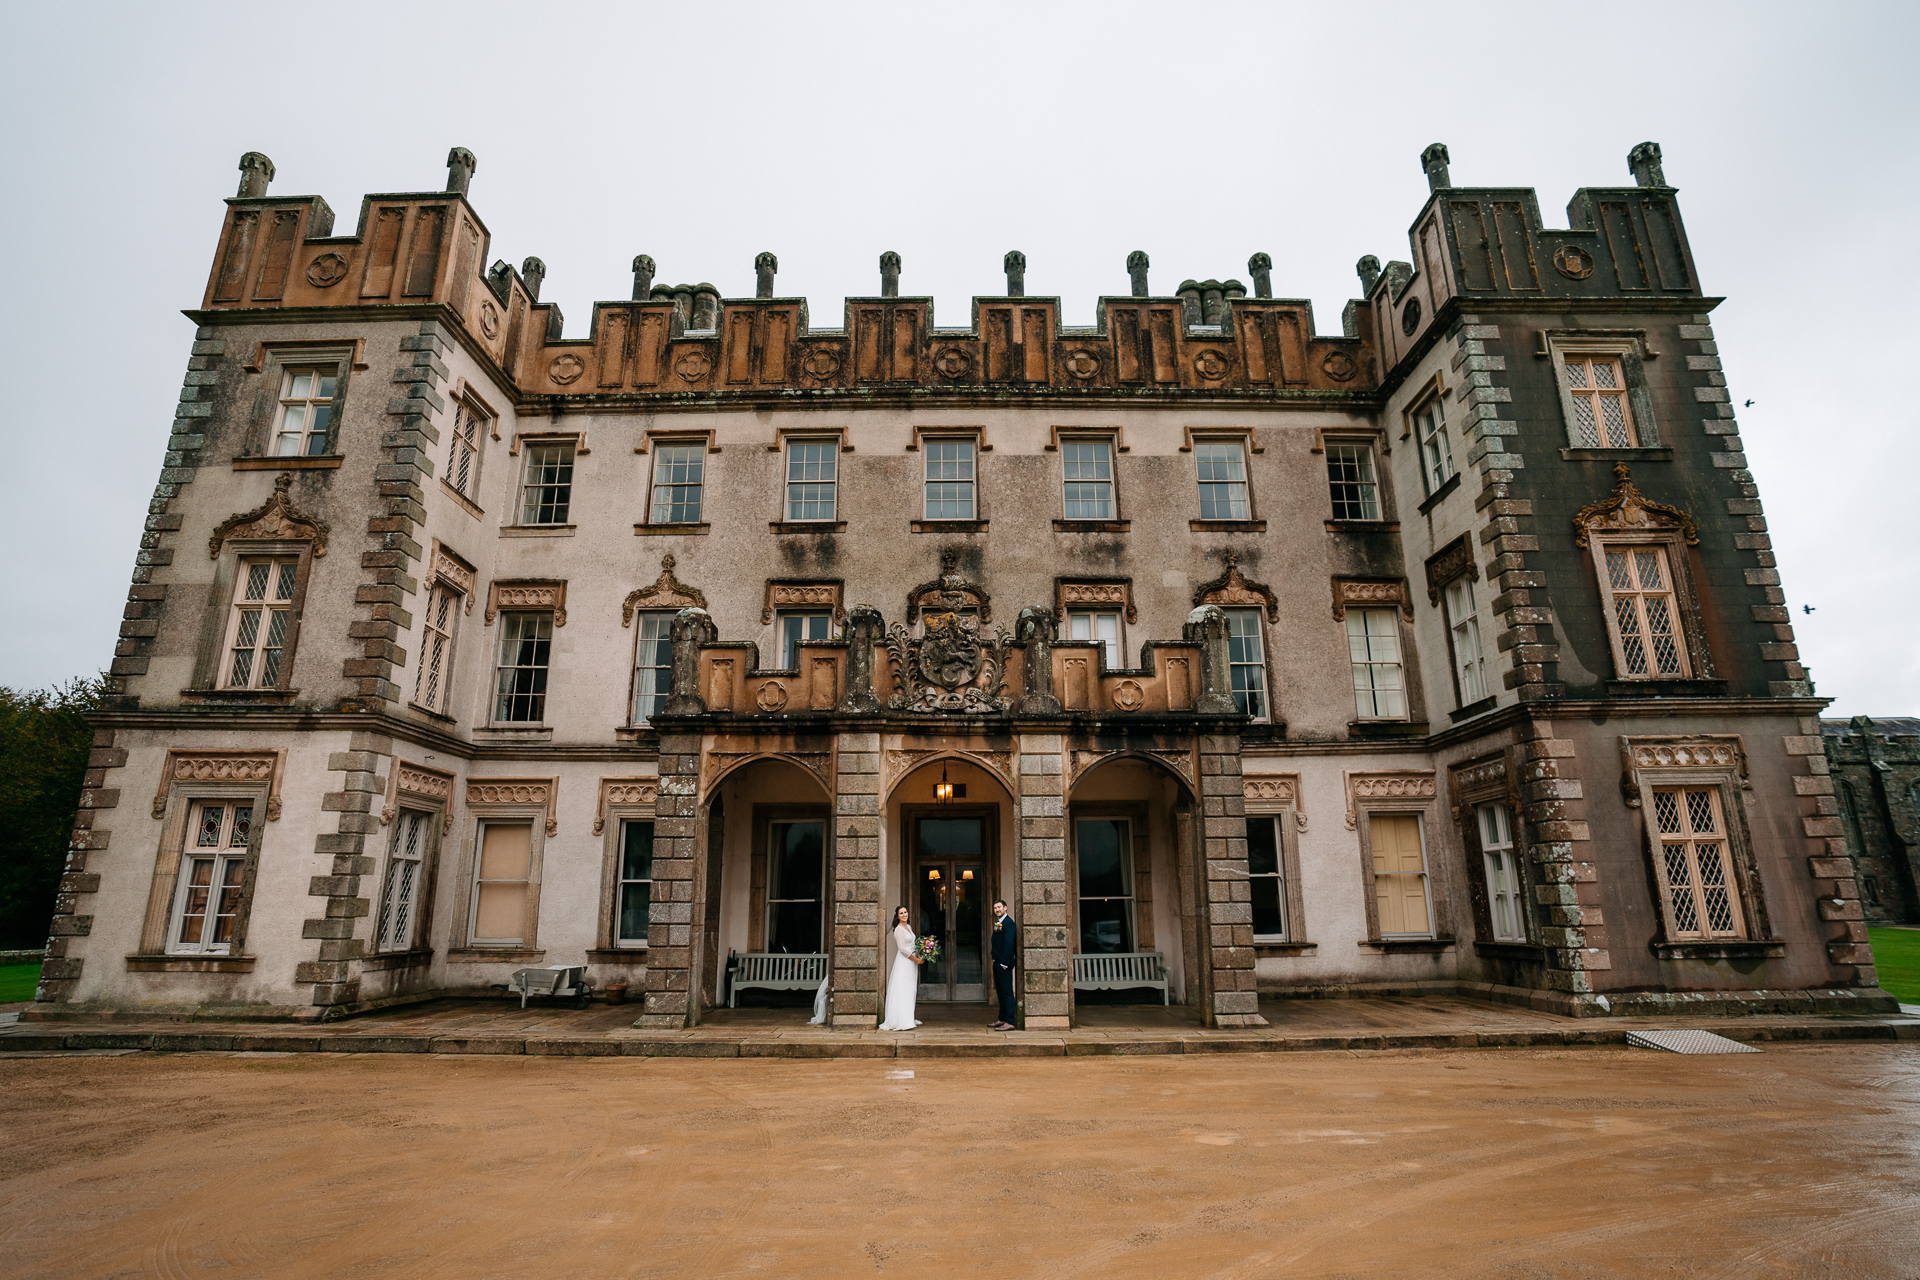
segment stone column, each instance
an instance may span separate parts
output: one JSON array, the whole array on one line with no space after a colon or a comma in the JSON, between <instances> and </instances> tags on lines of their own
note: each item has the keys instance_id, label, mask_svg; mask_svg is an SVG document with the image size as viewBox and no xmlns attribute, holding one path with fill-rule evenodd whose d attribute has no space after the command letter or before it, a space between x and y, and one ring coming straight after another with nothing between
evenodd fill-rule
<instances>
[{"instance_id":1,"label":"stone column","mask_svg":"<svg viewBox=\"0 0 1920 1280\"><path fill-rule=\"evenodd\" d=\"M698 733L662 733L659 760L659 785L656 803L652 898L650 906L644 1012L632 1025L641 1028L679 1029L693 1024L698 1015L693 922L697 916L696 888L702 862L699 836L698 775L703 741Z\"/></svg>"},{"instance_id":2,"label":"stone column","mask_svg":"<svg viewBox=\"0 0 1920 1280\"><path fill-rule=\"evenodd\" d=\"M1433 143L1423 150L1420 157L1423 170L1428 178L1431 191L1436 192L1451 186L1449 171L1449 155L1446 146L1440 143Z\"/></svg>"},{"instance_id":3,"label":"stone column","mask_svg":"<svg viewBox=\"0 0 1920 1280\"><path fill-rule=\"evenodd\" d=\"M522 280L532 302L537 302L547 269L545 262L535 256L529 256L523 262L521 270Z\"/></svg>"},{"instance_id":4,"label":"stone column","mask_svg":"<svg viewBox=\"0 0 1920 1280\"><path fill-rule=\"evenodd\" d=\"M1057 635L1056 621L1051 610L1028 608L1022 610L1016 622L1015 639L1024 643L1023 668L1023 695L1016 712L1023 716L1059 715L1063 707L1053 690L1053 672L1051 662L1051 649Z\"/></svg>"},{"instance_id":5,"label":"stone column","mask_svg":"<svg viewBox=\"0 0 1920 1280\"><path fill-rule=\"evenodd\" d=\"M1064 740L1059 734L1022 733L1019 737L1018 884L1003 889L1021 930L1019 982L1023 997L1021 1004L1024 1029L1064 1029L1072 1026L1071 947L1068 937Z\"/></svg>"},{"instance_id":6,"label":"stone column","mask_svg":"<svg viewBox=\"0 0 1920 1280\"><path fill-rule=\"evenodd\" d=\"M1201 296L1199 283L1192 280L1186 280L1180 286L1176 292L1182 303L1182 324L1190 326L1201 324Z\"/></svg>"},{"instance_id":7,"label":"stone column","mask_svg":"<svg viewBox=\"0 0 1920 1280\"><path fill-rule=\"evenodd\" d=\"M774 279L778 269L777 257L772 252L762 252L753 260L756 276L755 298L771 298L773 294Z\"/></svg>"},{"instance_id":8,"label":"stone column","mask_svg":"<svg viewBox=\"0 0 1920 1280\"><path fill-rule=\"evenodd\" d=\"M1007 297L1025 297L1024 276L1026 261L1024 253L1018 250L1008 251L1003 260L1003 267L1006 275L1007 289Z\"/></svg>"},{"instance_id":9,"label":"stone column","mask_svg":"<svg viewBox=\"0 0 1920 1280\"><path fill-rule=\"evenodd\" d=\"M1667 185L1663 172L1661 148L1657 142L1647 141L1633 147L1628 156L1629 168L1638 187L1663 187Z\"/></svg>"},{"instance_id":10,"label":"stone column","mask_svg":"<svg viewBox=\"0 0 1920 1280\"><path fill-rule=\"evenodd\" d=\"M1226 1027L1268 1026L1258 1012L1245 823L1244 790L1237 732L1202 734L1200 758L1201 807L1200 830L1206 904L1205 913L1210 981L1202 986L1211 998L1202 1011L1211 1025Z\"/></svg>"},{"instance_id":11,"label":"stone column","mask_svg":"<svg viewBox=\"0 0 1920 1280\"><path fill-rule=\"evenodd\" d=\"M1150 261L1146 251L1136 250L1129 254L1126 261L1130 280L1131 296L1143 298L1149 296L1148 272Z\"/></svg>"},{"instance_id":12,"label":"stone column","mask_svg":"<svg viewBox=\"0 0 1920 1280\"><path fill-rule=\"evenodd\" d=\"M892 251L885 251L880 255L879 262L881 277L881 297L898 297L899 277L901 267L901 259L899 253Z\"/></svg>"},{"instance_id":13,"label":"stone column","mask_svg":"<svg viewBox=\"0 0 1920 1280\"><path fill-rule=\"evenodd\" d=\"M848 610L847 631L849 648L844 693L835 709L842 714L859 715L876 715L883 710L874 690L875 664L875 646L884 626L882 615L871 605L860 604Z\"/></svg>"},{"instance_id":14,"label":"stone column","mask_svg":"<svg viewBox=\"0 0 1920 1280\"><path fill-rule=\"evenodd\" d=\"M1382 270L1380 260L1375 255L1365 255L1356 262L1356 271L1363 286L1363 294L1370 296L1379 280Z\"/></svg>"},{"instance_id":15,"label":"stone column","mask_svg":"<svg viewBox=\"0 0 1920 1280\"><path fill-rule=\"evenodd\" d=\"M1233 714L1239 709L1232 696L1228 645L1227 620L1224 613L1215 605L1203 605L1191 612L1184 628L1184 638L1202 645L1202 691L1196 702L1196 710L1202 714Z\"/></svg>"},{"instance_id":16,"label":"stone column","mask_svg":"<svg viewBox=\"0 0 1920 1280\"><path fill-rule=\"evenodd\" d=\"M1272 293L1270 280L1271 262L1269 255L1263 252L1257 252L1250 257L1247 265L1253 280L1254 291L1257 298L1272 298Z\"/></svg>"},{"instance_id":17,"label":"stone column","mask_svg":"<svg viewBox=\"0 0 1920 1280\"><path fill-rule=\"evenodd\" d=\"M693 287L691 317L689 327L698 330L712 330L717 328L720 308L720 297L717 289L710 283L703 282Z\"/></svg>"},{"instance_id":18,"label":"stone column","mask_svg":"<svg viewBox=\"0 0 1920 1280\"><path fill-rule=\"evenodd\" d=\"M652 281L656 268L654 260L645 253L635 257L632 264L633 276L633 284L632 301L648 301Z\"/></svg>"},{"instance_id":19,"label":"stone column","mask_svg":"<svg viewBox=\"0 0 1920 1280\"><path fill-rule=\"evenodd\" d=\"M699 689L699 648L716 639L716 630L709 614L704 609L689 607L676 614L670 626L671 660L671 693L661 711L668 715L695 715L704 713L706 708Z\"/></svg>"},{"instance_id":20,"label":"stone column","mask_svg":"<svg viewBox=\"0 0 1920 1280\"><path fill-rule=\"evenodd\" d=\"M872 1030L880 1012L879 965L882 907L880 900L881 813L879 734L869 733L843 733L837 736L834 811L834 842L831 869L832 923L829 1025L837 1029Z\"/></svg>"},{"instance_id":21,"label":"stone column","mask_svg":"<svg viewBox=\"0 0 1920 1280\"><path fill-rule=\"evenodd\" d=\"M240 159L238 168L242 175L236 198L256 198L265 196L276 171L272 162L264 153L248 151Z\"/></svg>"}]
</instances>

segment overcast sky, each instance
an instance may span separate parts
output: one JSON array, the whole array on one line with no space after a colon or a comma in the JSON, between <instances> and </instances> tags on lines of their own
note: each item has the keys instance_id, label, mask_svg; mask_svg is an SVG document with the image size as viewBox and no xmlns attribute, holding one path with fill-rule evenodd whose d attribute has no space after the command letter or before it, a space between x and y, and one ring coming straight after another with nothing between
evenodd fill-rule
<instances>
[{"instance_id":1,"label":"overcast sky","mask_svg":"<svg viewBox=\"0 0 1920 1280\"><path fill-rule=\"evenodd\" d=\"M1714 315L1728 379L1769 521L1804 657L1835 714L1920 715L1920 492L1915 483L1914 305L1905 298L1915 251L1917 5L1905 4L1120 4L419 5L391 1L316 5L11 4L0 16L10 67L0 85L11 188L0 215L16 290L3 320L9 482L0 531L12 624L0 632L0 684L39 687L106 667L193 335L180 310L198 305L241 152L259 149L277 164L273 195L322 194L351 234L364 193L439 189L450 145L477 153L472 199L493 233L492 258L543 257L570 336L584 336L594 301L627 297L634 253L652 254L662 283L712 281L726 296L751 295L756 252L779 255L778 293L808 297L814 324L839 326L844 296L875 294L880 251L903 255L902 293L936 297L936 324L965 325L971 296L1003 292L1002 253L1024 250L1029 294L1062 296L1067 323L1091 323L1096 296L1126 292L1126 253L1147 250L1156 294L1189 277L1244 277L1250 252L1270 253L1277 296L1311 298L1321 332L1336 332L1360 255L1408 258L1407 229L1426 196L1417 156L1433 140L1449 145L1456 184L1534 186L1551 227L1578 186L1630 184L1625 153L1643 139L1661 142Z\"/></svg>"}]
</instances>

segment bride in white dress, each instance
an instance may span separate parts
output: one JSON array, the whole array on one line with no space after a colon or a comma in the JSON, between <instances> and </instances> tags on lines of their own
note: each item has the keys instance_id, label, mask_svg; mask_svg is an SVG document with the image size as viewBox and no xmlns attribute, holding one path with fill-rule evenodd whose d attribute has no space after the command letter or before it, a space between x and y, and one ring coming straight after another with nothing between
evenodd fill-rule
<instances>
[{"instance_id":1,"label":"bride in white dress","mask_svg":"<svg viewBox=\"0 0 1920 1280\"><path fill-rule=\"evenodd\" d=\"M891 933L895 955L889 974L885 1003L885 1019L879 1029L890 1031L912 1030L922 1024L915 1018L919 964L911 954L916 937L910 925L908 907L902 906L896 909L894 928Z\"/></svg>"}]
</instances>

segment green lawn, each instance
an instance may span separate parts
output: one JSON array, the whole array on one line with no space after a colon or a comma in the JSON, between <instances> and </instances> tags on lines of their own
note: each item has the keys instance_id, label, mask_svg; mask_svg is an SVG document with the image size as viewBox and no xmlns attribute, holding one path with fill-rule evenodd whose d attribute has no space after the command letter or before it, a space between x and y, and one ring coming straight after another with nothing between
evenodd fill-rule
<instances>
[{"instance_id":1,"label":"green lawn","mask_svg":"<svg viewBox=\"0 0 1920 1280\"><path fill-rule=\"evenodd\" d=\"M32 1000L38 983L41 965L37 962L28 964L0 965L0 1004Z\"/></svg>"},{"instance_id":2,"label":"green lawn","mask_svg":"<svg viewBox=\"0 0 1920 1280\"><path fill-rule=\"evenodd\" d=\"M1920 1003L1920 929L1873 928L1869 932L1881 987L1905 1003Z\"/></svg>"}]
</instances>

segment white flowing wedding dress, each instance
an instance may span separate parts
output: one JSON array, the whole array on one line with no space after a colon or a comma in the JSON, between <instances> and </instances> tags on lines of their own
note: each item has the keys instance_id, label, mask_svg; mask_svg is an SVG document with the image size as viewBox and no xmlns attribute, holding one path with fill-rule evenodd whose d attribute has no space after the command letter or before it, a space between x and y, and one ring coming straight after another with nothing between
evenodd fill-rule
<instances>
[{"instance_id":1,"label":"white flowing wedding dress","mask_svg":"<svg viewBox=\"0 0 1920 1280\"><path fill-rule=\"evenodd\" d=\"M914 932L905 925L897 925L891 934L896 953L889 975L885 1003L885 1020L879 1029L891 1031L911 1030L922 1024L915 1017L919 966L913 961L910 954L915 940Z\"/></svg>"}]
</instances>

